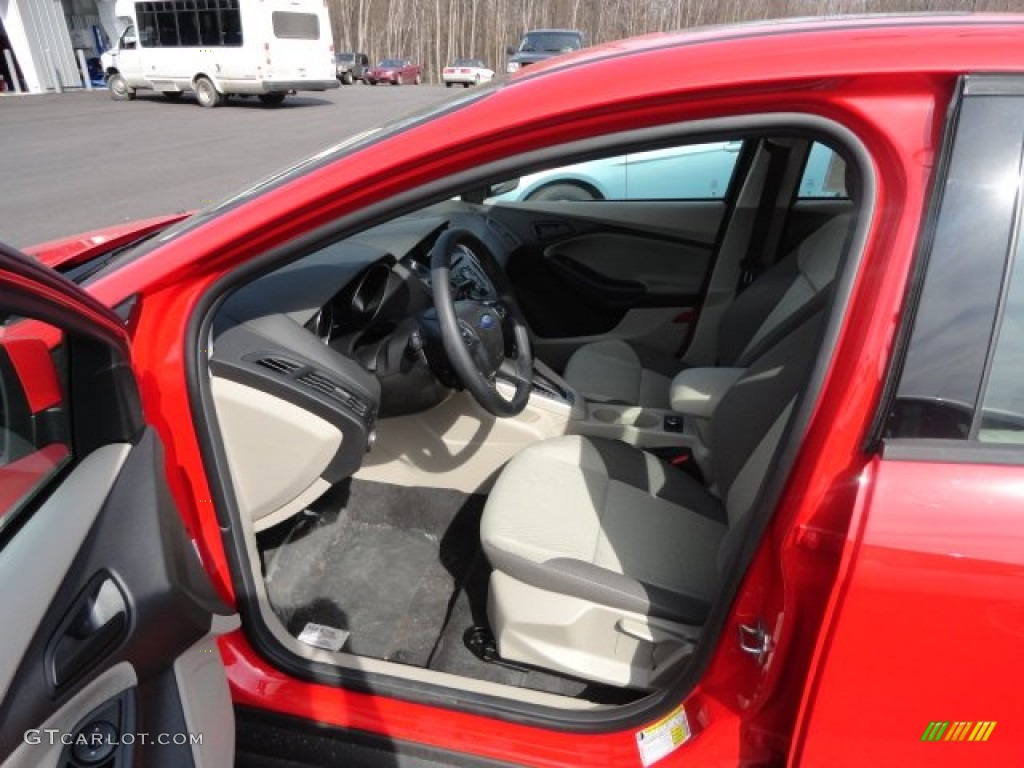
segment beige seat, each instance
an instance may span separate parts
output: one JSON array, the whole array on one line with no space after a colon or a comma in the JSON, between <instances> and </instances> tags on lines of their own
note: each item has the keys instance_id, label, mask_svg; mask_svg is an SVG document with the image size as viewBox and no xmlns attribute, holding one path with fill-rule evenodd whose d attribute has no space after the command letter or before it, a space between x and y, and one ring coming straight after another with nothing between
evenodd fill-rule
<instances>
[{"instance_id":1,"label":"beige seat","mask_svg":"<svg viewBox=\"0 0 1024 768\"><path fill-rule=\"evenodd\" d=\"M846 214L833 219L808 236L791 253L765 272L746 290L742 292L724 314L719 327L716 366L744 368L802 321L818 296L831 285L850 230L852 215ZM615 339L608 339L582 346L569 358L563 378L582 396L589 401L670 409L670 388L673 377L686 367L679 359Z\"/></svg>"},{"instance_id":2,"label":"beige seat","mask_svg":"<svg viewBox=\"0 0 1024 768\"><path fill-rule=\"evenodd\" d=\"M653 686L691 651L721 585L721 576L746 530L745 524L818 348L824 303L794 330L762 354L724 396L709 423L717 486L709 490L682 471L622 442L576 436L558 438L531 446L512 460L501 474L487 502L481 525L481 541L493 569L489 589L488 614L501 657L599 682L642 687Z\"/></svg>"}]
</instances>

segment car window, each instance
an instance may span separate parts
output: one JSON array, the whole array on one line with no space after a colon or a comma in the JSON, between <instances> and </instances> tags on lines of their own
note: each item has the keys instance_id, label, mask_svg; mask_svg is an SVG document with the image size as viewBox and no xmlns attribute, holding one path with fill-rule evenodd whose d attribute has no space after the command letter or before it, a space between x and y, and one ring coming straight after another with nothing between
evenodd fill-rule
<instances>
[{"instance_id":1,"label":"car window","mask_svg":"<svg viewBox=\"0 0 1024 768\"><path fill-rule=\"evenodd\" d=\"M973 432L982 440L995 441L1006 436L1011 417L1020 418L1021 385L1009 379L1021 368L1013 358L1021 340L1021 278L1003 280L1015 216L1024 129L1022 99L1001 97L966 98L957 126L955 144L943 184L932 243L894 406L889 415L886 433L888 437L968 440ZM991 411L977 435L976 414L987 363L991 361L991 372L985 392L985 407ZM993 357L989 353L1005 284L1009 289L1005 294L1003 323ZM1019 274L1019 260L1015 260L1014 276Z\"/></svg>"},{"instance_id":2,"label":"car window","mask_svg":"<svg viewBox=\"0 0 1024 768\"><path fill-rule=\"evenodd\" d=\"M1001 316L982 399L981 420L977 438L982 442L1024 444L1024 324L1024 243L1019 234L1009 275ZM1018 228L1020 225L1020 212L1018 212Z\"/></svg>"},{"instance_id":3,"label":"car window","mask_svg":"<svg viewBox=\"0 0 1024 768\"><path fill-rule=\"evenodd\" d=\"M801 180L798 192L798 199L848 199L845 181L845 160L830 147L816 142L812 147Z\"/></svg>"},{"instance_id":4,"label":"car window","mask_svg":"<svg viewBox=\"0 0 1024 768\"><path fill-rule=\"evenodd\" d=\"M721 200L727 194L742 146L740 141L693 144L613 156L591 161L563 166L522 177L496 186L491 202L618 201Z\"/></svg>"},{"instance_id":5,"label":"car window","mask_svg":"<svg viewBox=\"0 0 1024 768\"><path fill-rule=\"evenodd\" d=\"M0 329L0 531L4 530L72 457L66 396L63 334L58 328L33 320L16 319Z\"/></svg>"}]
</instances>

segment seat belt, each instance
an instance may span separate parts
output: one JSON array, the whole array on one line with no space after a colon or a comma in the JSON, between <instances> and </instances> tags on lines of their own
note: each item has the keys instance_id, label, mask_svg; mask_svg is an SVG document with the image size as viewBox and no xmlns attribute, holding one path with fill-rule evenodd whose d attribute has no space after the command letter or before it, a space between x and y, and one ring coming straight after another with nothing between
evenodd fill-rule
<instances>
[{"instance_id":1,"label":"seat belt","mask_svg":"<svg viewBox=\"0 0 1024 768\"><path fill-rule=\"evenodd\" d=\"M737 295L747 288L772 262L777 243L772 242L777 239L770 236L771 227L791 151L790 147L767 141L763 145L769 156L769 161L761 196L751 235L750 246L747 257L741 262L740 276L736 291Z\"/></svg>"}]
</instances>

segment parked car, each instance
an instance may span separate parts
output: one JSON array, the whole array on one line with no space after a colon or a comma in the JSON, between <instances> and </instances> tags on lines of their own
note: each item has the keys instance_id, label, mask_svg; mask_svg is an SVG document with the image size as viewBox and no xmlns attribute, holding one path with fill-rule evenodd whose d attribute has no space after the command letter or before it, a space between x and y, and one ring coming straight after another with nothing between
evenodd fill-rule
<instances>
[{"instance_id":1,"label":"parked car","mask_svg":"<svg viewBox=\"0 0 1024 768\"><path fill-rule=\"evenodd\" d=\"M510 46L507 50L509 57L506 68L507 73L514 73L525 67L561 54L582 49L586 46L585 34L577 30L563 29L540 29L526 32L517 46Z\"/></svg>"},{"instance_id":2,"label":"parked car","mask_svg":"<svg viewBox=\"0 0 1024 768\"><path fill-rule=\"evenodd\" d=\"M553 168L492 185L487 202L553 201L721 199L728 193L738 154L744 144L739 141L687 145L632 153ZM844 191L829 168L835 156L822 145L815 145L810 153L799 193L804 198L842 197Z\"/></svg>"},{"instance_id":3,"label":"parked car","mask_svg":"<svg viewBox=\"0 0 1024 768\"><path fill-rule=\"evenodd\" d=\"M464 88L490 81L494 75L494 71L487 67L484 61L478 58L461 58L455 60L452 65L444 67L442 74L442 82L449 88L460 83Z\"/></svg>"},{"instance_id":4,"label":"parked car","mask_svg":"<svg viewBox=\"0 0 1024 768\"><path fill-rule=\"evenodd\" d=\"M409 59L393 58L384 59L375 67L369 70L366 77L366 82L373 86L379 83L389 83L393 85L398 85L411 83L418 86L422 81L422 68L418 65L414 65Z\"/></svg>"},{"instance_id":5,"label":"parked car","mask_svg":"<svg viewBox=\"0 0 1024 768\"><path fill-rule=\"evenodd\" d=\"M1018 668L1024 599L1024 370L1024 285L1022 155L1024 143L1024 18L1009 16L866 17L731 27L618 42L557 62L336 146L218 205L171 223L152 220L17 251L0 247L0 615L4 615L0 761L20 765L229 765L240 764L406 763L569 766L788 765L1018 765L1024 752ZM581 201L570 205L484 202L490 186L550 167L718 143L734 159L723 196Z\"/></svg>"},{"instance_id":6,"label":"parked car","mask_svg":"<svg viewBox=\"0 0 1024 768\"><path fill-rule=\"evenodd\" d=\"M365 82L367 71L370 67L369 58L366 54L346 52L335 54L335 61L337 77L342 84L351 85L357 80Z\"/></svg>"}]
</instances>

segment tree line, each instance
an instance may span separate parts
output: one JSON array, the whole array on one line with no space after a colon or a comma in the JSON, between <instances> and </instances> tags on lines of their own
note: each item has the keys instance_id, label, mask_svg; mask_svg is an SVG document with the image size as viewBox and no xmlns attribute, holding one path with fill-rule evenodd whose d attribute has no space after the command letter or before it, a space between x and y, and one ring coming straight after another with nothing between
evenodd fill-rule
<instances>
[{"instance_id":1,"label":"tree line","mask_svg":"<svg viewBox=\"0 0 1024 768\"><path fill-rule=\"evenodd\" d=\"M442 67L457 57L481 57L497 72L504 71L507 47L516 44L524 31L541 27L582 29L592 44L653 32L669 31L698 26L803 16L819 16L841 14L950 11L963 12L1024 11L1024 0L328 0L336 50L366 52L374 61L391 56L409 57L423 66L426 79L437 81Z\"/></svg>"}]
</instances>

